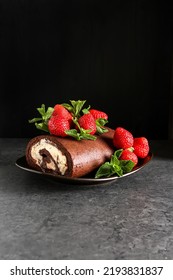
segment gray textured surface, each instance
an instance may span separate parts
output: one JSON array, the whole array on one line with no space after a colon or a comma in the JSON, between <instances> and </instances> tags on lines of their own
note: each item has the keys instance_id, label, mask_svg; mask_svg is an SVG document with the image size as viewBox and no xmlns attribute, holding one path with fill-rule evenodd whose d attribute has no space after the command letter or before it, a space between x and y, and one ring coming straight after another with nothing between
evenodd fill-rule
<instances>
[{"instance_id":1,"label":"gray textured surface","mask_svg":"<svg viewBox=\"0 0 173 280\"><path fill-rule=\"evenodd\" d=\"M24 171L15 166L16 159L24 154L27 139L0 139L0 259L117 259L173 259L173 142L159 141L151 142L154 158L148 165L139 172L132 175L104 185L87 186L73 185L51 182L41 176Z\"/></svg>"}]
</instances>

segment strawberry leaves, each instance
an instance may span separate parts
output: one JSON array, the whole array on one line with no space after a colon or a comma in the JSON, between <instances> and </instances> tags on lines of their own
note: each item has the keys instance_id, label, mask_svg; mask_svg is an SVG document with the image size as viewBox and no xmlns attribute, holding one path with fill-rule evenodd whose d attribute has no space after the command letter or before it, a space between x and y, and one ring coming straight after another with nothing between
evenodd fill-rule
<instances>
[{"instance_id":1,"label":"strawberry leaves","mask_svg":"<svg viewBox=\"0 0 173 280\"><path fill-rule=\"evenodd\" d=\"M66 131L66 134L76 139L77 140L87 139L88 140L96 140L96 136L90 134L91 130L87 130L81 127L78 122L79 118L84 114L86 114L89 112L90 106L87 107L89 108L83 108L85 103L86 103L86 100L80 100L74 101L76 100L70 100L70 104L66 103L61 104L72 114L73 118L72 117L73 122L76 126L79 129L71 129Z\"/></svg>"},{"instance_id":2,"label":"strawberry leaves","mask_svg":"<svg viewBox=\"0 0 173 280\"><path fill-rule=\"evenodd\" d=\"M69 136L74 138L77 140L87 139L88 140L96 140L97 136L93 134L101 134L108 131L104 126L108 122L107 119L101 118L96 119L94 125L96 127L94 133L92 128L89 125L89 128L79 124L79 120L83 115L91 113L90 112L91 105L84 107L86 100L70 100L70 102L68 103L62 103L61 105L70 113L72 117L72 121L70 129L65 131L65 133ZM50 107L48 107L46 111L46 109L44 104L42 104L41 107L37 108L38 113L39 112L40 116L29 120L29 123L34 123L37 129L50 133L48 123L54 111L54 108Z\"/></svg>"},{"instance_id":3,"label":"strawberry leaves","mask_svg":"<svg viewBox=\"0 0 173 280\"><path fill-rule=\"evenodd\" d=\"M84 139L89 140L95 140L98 138L95 136L90 134L91 130L82 128L79 124L78 120L75 118L73 118L73 121L77 128L78 129L71 129L66 131L66 134L76 139L76 140L80 140Z\"/></svg>"},{"instance_id":4,"label":"strawberry leaves","mask_svg":"<svg viewBox=\"0 0 173 280\"><path fill-rule=\"evenodd\" d=\"M109 162L106 162L100 166L95 175L95 178L105 177L109 177L115 174L119 177L126 173L130 172L133 168L134 167L134 163L130 160L121 160L119 159L122 153L123 149L118 149L120 150L116 150L112 156Z\"/></svg>"},{"instance_id":5,"label":"strawberry leaves","mask_svg":"<svg viewBox=\"0 0 173 280\"><path fill-rule=\"evenodd\" d=\"M77 129L71 129L67 131L66 130L66 134L76 139L76 140L80 140L84 139L89 140L96 140L97 137L93 135L90 134L91 130L89 129L85 129L82 127L80 125L78 121L82 115L87 114L89 113L90 105L86 108L83 108L85 103L86 103L86 100L80 100L74 101L76 100L70 100L70 104L66 103L61 104L69 111L70 111L73 117L72 119L74 124L76 125Z\"/></svg>"},{"instance_id":6,"label":"strawberry leaves","mask_svg":"<svg viewBox=\"0 0 173 280\"><path fill-rule=\"evenodd\" d=\"M104 127L107 122L108 124L108 120L101 118L100 118L96 120L96 130L98 134L100 134L104 133L108 131L109 130Z\"/></svg>"},{"instance_id":7,"label":"strawberry leaves","mask_svg":"<svg viewBox=\"0 0 173 280\"><path fill-rule=\"evenodd\" d=\"M54 109L52 107L48 107L47 111L44 104L42 104L41 107L37 108L37 110L41 116L41 117L34 118L30 120L29 119L29 123L35 123L36 128L40 130L42 130L46 132L49 132L48 127L48 121L50 118L52 114Z\"/></svg>"},{"instance_id":8,"label":"strawberry leaves","mask_svg":"<svg viewBox=\"0 0 173 280\"><path fill-rule=\"evenodd\" d=\"M64 106L68 111L72 113L73 117L73 118L78 119L81 115L82 109L84 105L86 102L86 100L80 100L74 101L76 100L70 100L70 103L72 104L64 103L61 105ZM85 114L86 110L89 110L90 106L86 109L83 110L85 110L84 112Z\"/></svg>"},{"instance_id":9,"label":"strawberry leaves","mask_svg":"<svg viewBox=\"0 0 173 280\"><path fill-rule=\"evenodd\" d=\"M79 131L78 131L75 129L71 129L66 131L66 134L76 139L76 140L80 140L84 139L89 140L95 140L98 138L95 136L90 134L90 130L86 130L82 128L81 127Z\"/></svg>"}]
</instances>

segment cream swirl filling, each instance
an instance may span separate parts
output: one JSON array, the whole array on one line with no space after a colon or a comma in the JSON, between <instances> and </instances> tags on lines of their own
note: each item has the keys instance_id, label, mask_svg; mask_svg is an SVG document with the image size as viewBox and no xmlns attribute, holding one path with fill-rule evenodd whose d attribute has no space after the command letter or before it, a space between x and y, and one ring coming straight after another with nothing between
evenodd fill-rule
<instances>
[{"instance_id":1,"label":"cream swirl filling","mask_svg":"<svg viewBox=\"0 0 173 280\"><path fill-rule=\"evenodd\" d=\"M32 146L31 151L31 155L32 157L35 161L37 165L41 166L43 162L43 160L45 165L46 163L46 168L55 171L56 171L57 167L61 175L64 175L67 169L67 159L65 155L54 145L53 145L51 141L47 139L42 139L34 145ZM50 156L49 161L45 161L44 160L44 156L39 152L44 149L50 154Z\"/></svg>"}]
</instances>

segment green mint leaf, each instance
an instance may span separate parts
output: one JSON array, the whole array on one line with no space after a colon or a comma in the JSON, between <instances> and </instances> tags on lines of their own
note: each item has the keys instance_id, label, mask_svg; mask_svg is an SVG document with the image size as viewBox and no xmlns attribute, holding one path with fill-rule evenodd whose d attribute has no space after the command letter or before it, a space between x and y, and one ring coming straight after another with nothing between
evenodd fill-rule
<instances>
[{"instance_id":1,"label":"green mint leaf","mask_svg":"<svg viewBox=\"0 0 173 280\"><path fill-rule=\"evenodd\" d=\"M122 152L122 150L118 150L114 152L114 153L111 157L110 162L107 162L100 166L100 167L96 173L95 178L105 177L109 177L115 174L119 175L117 176L121 176L123 175L123 171L121 167L120 162L117 156Z\"/></svg>"},{"instance_id":2,"label":"green mint leaf","mask_svg":"<svg viewBox=\"0 0 173 280\"><path fill-rule=\"evenodd\" d=\"M69 129L71 130L66 130L65 133L69 136L75 138L77 140L81 140L80 137L80 135L76 129Z\"/></svg>"},{"instance_id":3,"label":"green mint leaf","mask_svg":"<svg viewBox=\"0 0 173 280\"><path fill-rule=\"evenodd\" d=\"M62 107L63 106L69 111L72 113L73 117L78 119L81 115L81 112L84 105L86 101L87 100L80 100L74 101L76 100L70 100L70 102L71 104L66 103L62 103Z\"/></svg>"},{"instance_id":4,"label":"green mint leaf","mask_svg":"<svg viewBox=\"0 0 173 280\"><path fill-rule=\"evenodd\" d=\"M134 163L133 161L129 160L120 160L120 165L123 172L123 174L127 173L131 171L133 170L131 169L133 169L135 164Z\"/></svg>"},{"instance_id":5,"label":"green mint leaf","mask_svg":"<svg viewBox=\"0 0 173 280\"><path fill-rule=\"evenodd\" d=\"M112 165L108 162L106 162L100 166L95 175L96 180L97 179L103 177L110 177L113 173L114 171Z\"/></svg>"},{"instance_id":6,"label":"green mint leaf","mask_svg":"<svg viewBox=\"0 0 173 280\"><path fill-rule=\"evenodd\" d=\"M95 178L105 177L109 177L115 174L120 177L121 176L124 174L129 172L132 171L133 167L134 167L134 163L130 160L119 160L119 156L120 157L123 150L124 149L118 149L120 150L116 150L112 156L109 162L106 162L100 166L95 175Z\"/></svg>"},{"instance_id":7,"label":"green mint leaf","mask_svg":"<svg viewBox=\"0 0 173 280\"><path fill-rule=\"evenodd\" d=\"M80 129L79 131L75 129L66 130L66 132L65 130L66 134L76 139L77 140L85 140L83 139L90 140L96 140L96 136L90 134L89 132L90 132L89 130L85 130L81 128Z\"/></svg>"},{"instance_id":8,"label":"green mint leaf","mask_svg":"<svg viewBox=\"0 0 173 280\"><path fill-rule=\"evenodd\" d=\"M123 174L123 171L120 165L115 165L113 166L114 170L114 173L112 174L117 174L120 178Z\"/></svg>"},{"instance_id":9,"label":"green mint leaf","mask_svg":"<svg viewBox=\"0 0 173 280\"><path fill-rule=\"evenodd\" d=\"M74 100L70 100L71 103L74 109L74 114L77 118L79 116L82 109L86 101L87 100L80 100L76 101Z\"/></svg>"},{"instance_id":10,"label":"green mint leaf","mask_svg":"<svg viewBox=\"0 0 173 280\"><path fill-rule=\"evenodd\" d=\"M81 141L82 139L91 140L96 140L97 138L97 137L88 133L86 133L80 136Z\"/></svg>"},{"instance_id":11,"label":"green mint leaf","mask_svg":"<svg viewBox=\"0 0 173 280\"><path fill-rule=\"evenodd\" d=\"M96 136L90 134L91 130L86 130L82 128L79 126L80 135L81 139L94 140L98 139L97 138Z\"/></svg>"},{"instance_id":12,"label":"green mint leaf","mask_svg":"<svg viewBox=\"0 0 173 280\"><path fill-rule=\"evenodd\" d=\"M116 156L119 160L119 158L121 155L123 151L123 149L119 149L114 152L114 156Z\"/></svg>"},{"instance_id":13,"label":"green mint leaf","mask_svg":"<svg viewBox=\"0 0 173 280\"><path fill-rule=\"evenodd\" d=\"M110 164L113 166L119 165L119 160L117 156L117 155L116 151L112 156L110 160Z\"/></svg>"},{"instance_id":14,"label":"green mint leaf","mask_svg":"<svg viewBox=\"0 0 173 280\"><path fill-rule=\"evenodd\" d=\"M71 129L66 131L66 134L76 139L77 140L84 140L82 139L91 140L95 140L98 138L94 135L92 135L90 134L91 130L86 130L81 127L80 126L76 117L74 118L73 116L73 121L77 128L78 129Z\"/></svg>"}]
</instances>

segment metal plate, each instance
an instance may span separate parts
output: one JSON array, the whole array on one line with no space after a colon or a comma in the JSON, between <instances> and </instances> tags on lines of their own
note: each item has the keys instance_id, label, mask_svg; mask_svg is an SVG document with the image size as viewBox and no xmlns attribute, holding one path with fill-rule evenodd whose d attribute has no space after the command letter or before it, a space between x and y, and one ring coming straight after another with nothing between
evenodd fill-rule
<instances>
[{"instance_id":1,"label":"metal plate","mask_svg":"<svg viewBox=\"0 0 173 280\"><path fill-rule=\"evenodd\" d=\"M150 162L153 156L154 155L150 152L146 158L142 159L139 160L138 164L131 172L127 173L120 177L117 176L117 175L105 178L100 178L98 179L94 178L95 173L93 173L93 172L87 175L86 177L74 178L63 176L53 174L49 173L45 173L40 171L35 170L29 167L26 161L26 157L24 156L17 159L15 165L16 163L16 166L24 170L29 172L38 174L43 176L47 176L49 179L53 179L54 181L67 183L74 184L97 184L104 183L115 180L121 179L125 177L129 176L139 171Z\"/></svg>"}]
</instances>

